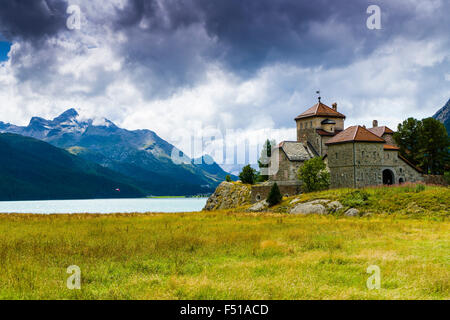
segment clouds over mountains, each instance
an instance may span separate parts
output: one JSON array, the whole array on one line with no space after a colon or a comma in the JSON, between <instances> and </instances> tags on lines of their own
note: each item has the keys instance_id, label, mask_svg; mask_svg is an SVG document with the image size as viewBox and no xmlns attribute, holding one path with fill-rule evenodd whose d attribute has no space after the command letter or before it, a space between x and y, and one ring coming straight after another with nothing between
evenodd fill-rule
<instances>
[{"instance_id":1,"label":"clouds over mountains","mask_svg":"<svg viewBox=\"0 0 450 320\"><path fill-rule=\"evenodd\" d=\"M437 0L351 1L245 0L157 0L69 1L81 8L81 30L69 30L66 26L68 2L59 0L13 1L2 0L0 8L0 33L13 43L9 60L0 67L0 77L3 120L23 123L32 115L51 117L70 106L76 107L91 116L99 113L123 125L150 128L168 139L173 129L181 127L193 131L200 125L250 130L268 127L291 127L295 116L314 103L314 91L320 88L327 103L337 101L350 122L367 122L372 118L386 119L388 125L393 126L405 117L431 115L450 95L445 75L450 73L450 46L448 34L450 22L446 15L450 10L450 2ZM367 8L372 3L381 7L382 30L369 30L366 26Z\"/></svg>"}]
</instances>

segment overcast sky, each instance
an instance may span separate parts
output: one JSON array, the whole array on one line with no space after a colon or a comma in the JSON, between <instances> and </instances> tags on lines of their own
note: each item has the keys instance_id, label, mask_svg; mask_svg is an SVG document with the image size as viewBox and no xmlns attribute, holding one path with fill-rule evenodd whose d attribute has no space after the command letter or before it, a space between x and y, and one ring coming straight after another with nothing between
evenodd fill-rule
<instances>
[{"instance_id":1,"label":"overcast sky","mask_svg":"<svg viewBox=\"0 0 450 320\"><path fill-rule=\"evenodd\" d=\"M239 135L267 135L261 130L272 129L278 141L295 139L294 118L317 102L315 91L321 89L322 101L329 105L337 101L339 111L347 115L346 126L357 124L370 125L373 118L395 130L397 123L408 117L424 118L432 115L450 99L450 0L314 0L112 0L108 1L76 0L0 0L0 121L23 125L33 116L52 118L72 106L88 117L105 117L128 129L150 129L184 149L177 136L198 135L202 129L239 130ZM381 29L368 29L366 20L372 15L366 11L370 5L378 5L381 10ZM80 8L80 29L75 25L77 12L67 10L70 4Z\"/></svg>"}]
</instances>

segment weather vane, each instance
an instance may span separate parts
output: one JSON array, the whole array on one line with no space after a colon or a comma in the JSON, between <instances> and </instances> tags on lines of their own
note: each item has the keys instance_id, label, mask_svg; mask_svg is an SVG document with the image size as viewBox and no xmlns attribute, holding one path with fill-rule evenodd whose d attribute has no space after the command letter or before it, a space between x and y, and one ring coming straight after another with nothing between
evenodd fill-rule
<instances>
[{"instance_id":1,"label":"weather vane","mask_svg":"<svg viewBox=\"0 0 450 320\"><path fill-rule=\"evenodd\" d=\"M316 91L316 93L318 96L318 100L320 104L321 101L320 90Z\"/></svg>"}]
</instances>

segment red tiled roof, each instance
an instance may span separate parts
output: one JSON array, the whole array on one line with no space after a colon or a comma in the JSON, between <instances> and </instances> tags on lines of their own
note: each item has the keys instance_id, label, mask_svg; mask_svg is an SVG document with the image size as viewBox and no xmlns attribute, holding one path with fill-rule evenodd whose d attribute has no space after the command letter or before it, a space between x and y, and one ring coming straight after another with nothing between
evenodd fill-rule
<instances>
[{"instance_id":1,"label":"red tiled roof","mask_svg":"<svg viewBox=\"0 0 450 320\"><path fill-rule=\"evenodd\" d=\"M337 133L331 132L330 132L320 129L316 129L317 134L321 135L322 136L335 136L336 134Z\"/></svg>"},{"instance_id":2,"label":"red tiled roof","mask_svg":"<svg viewBox=\"0 0 450 320\"><path fill-rule=\"evenodd\" d=\"M361 126L351 126L338 134L329 140L326 144L327 145L341 143L357 141L358 142L370 142L385 143L385 140L379 137L365 128Z\"/></svg>"},{"instance_id":3,"label":"red tiled roof","mask_svg":"<svg viewBox=\"0 0 450 320\"><path fill-rule=\"evenodd\" d=\"M387 144L384 145L384 150L400 150L400 148L396 146Z\"/></svg>"},{"instance_id":4,"label":"red tiled roof","mask_svg":"<svg viewBox=\"0 0 450 320\"><path fill-rule=\"evenodd\" d=\"M341 130L336 130L333 132L329 132L322 129L316 129L317 134L321 135L322 136L334 136L339 133L343 131Z\"/></svg>"},{"instance_id":5,"label":"red tiled roof","mask_svg":"<svg viewBox=\"0 0 450 320\"><path fill-rule=\"evenodd\" d=\"M392 134L395 132L386 126L380 126L378 127L369 128L368 130L373 133L380 137L382 137L382 135L386 133L388 134Z\"/></svg>"},{"instance_id":6,"label":"red tiled roof","mask_svg":"<svg viewBox=\"0 0 450 320\"><path fill-rule=\"evenodd\" d=\"M304 112L295 118L295 120L305 118L316 116L320 116L336 118L346 118L346 116L340 113L320 102L315 105Z\"/></svg>"}]
</instances>

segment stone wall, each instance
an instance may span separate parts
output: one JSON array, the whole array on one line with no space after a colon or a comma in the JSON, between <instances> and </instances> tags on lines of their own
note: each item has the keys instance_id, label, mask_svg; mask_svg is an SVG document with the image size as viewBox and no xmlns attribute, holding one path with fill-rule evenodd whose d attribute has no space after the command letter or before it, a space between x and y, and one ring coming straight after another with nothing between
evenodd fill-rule
<instances>
[{"instance_id":1,"label":"stone wall","mask_svg":"<svg viewBox=\"0 0 450 320\"><path fill-rule=\"evenodd\" d=\"M322 157L326 155L328 152L328 146L325 144L334 136L321 136L320 141L321 139L321 143L319 151L318 149L317 151Z\"/></svg>"},{"instance_id":2,"label":"stone wall","mask_svg":"<svg viewBox=\"0 0 450 320\"><path fill-rule=\"evenodd\" d=\"M447 186L449 185L444 178L444 176L442 175L425 175L423 176L425 184L430 184Z\"/></svg>"},{"instance_id":3,"label":"stone wall","mask_svg":"<svg viewBox=\"0 0 450 320\"><path fill-rule=\"evenodd\" d=\"M328 166L330 171L331 183L331 188L354 187L359 188L363 187L383 184L383 170L389 170L393 177L392 183L395 184L406 182L415 182L423 180L422 175L398 156L398 151L394 150L383 150L383 143L372 143L358 142L356 143L347 143L330 145L327 160Z\"/></svg>"},{"instance_id":4,"label":"stone wall","mask_svg":"<svg viewBox=\"0 0 450 320\"><path fill-rule=\"evenodd\" d=\"M254 203L267 199L268 196L273 183L266 183L252 186L251 193L251 202ZM286 197L296 195L301 193L301 184L299 180L298 182L294 183L277 182L279 188L282 195Z\"/></svg>"},{"instance_id":5,"label":"stone wall","mask_svg":"<svg viewBox=\"0 0 450 320\"><path fill-rule=\"evenodd\" d=\"M354 181L353 151L353 143L345 143L343 144L334 144L329 146L328 151L327 161L330 172L330 178L331 188L349 187L353 187Z\"/></svg>"},{"instance_id":6,"label":"stone wall","mask_svg":"<svg viewBox=\"0 0 450 320\"><path fill-rule=\"evenodd\" d=\"M278 154L278 169L275 174L270 175L270 181L297 181L297 174L299 167L303 166L303 161L290 161L287 157L284 151L280 148L277 149L279 150L272 153L275 158ZM275 169L272 167L273 171Z\"/></svg>"}]
</instances>

